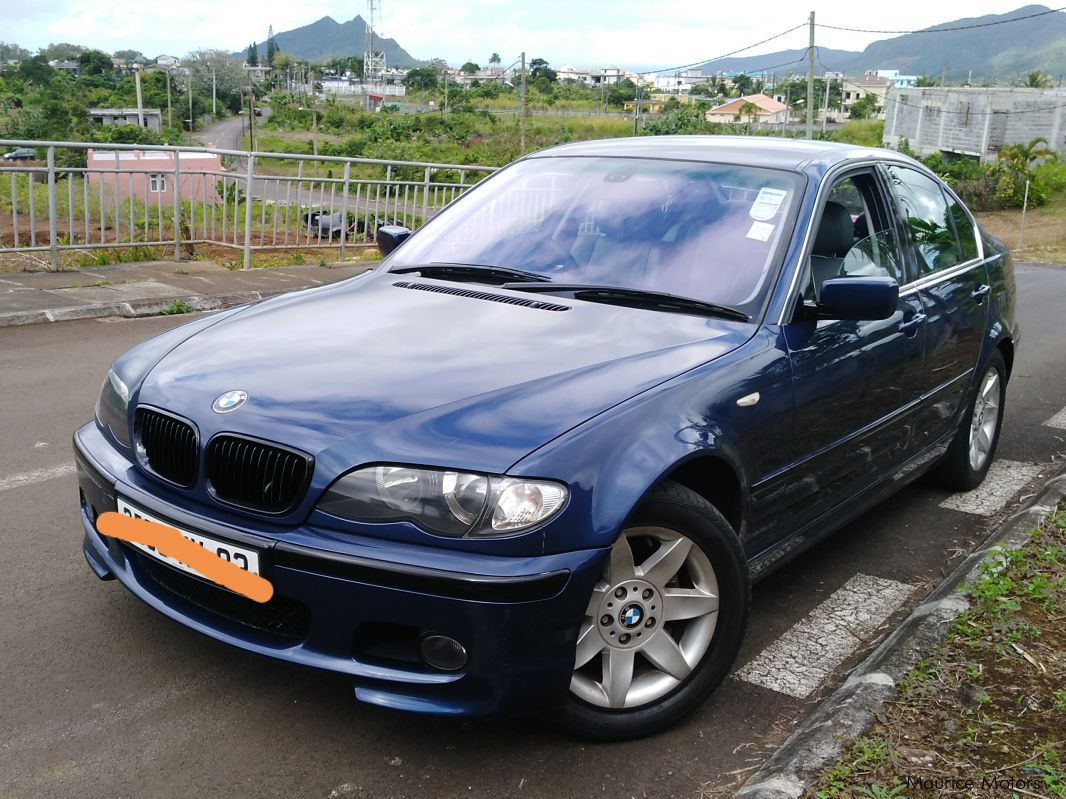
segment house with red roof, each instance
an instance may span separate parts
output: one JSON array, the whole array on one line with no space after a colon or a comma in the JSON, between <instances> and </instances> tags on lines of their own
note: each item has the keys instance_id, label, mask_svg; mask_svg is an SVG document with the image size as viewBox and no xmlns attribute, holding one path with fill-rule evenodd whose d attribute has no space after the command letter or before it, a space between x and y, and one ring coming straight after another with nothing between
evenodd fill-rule
<instances>
[{"instance_id":1,"label":"house with red roof","mask_svg":"<svg viewBox=\"0 0 1066 799\"><path fill-rule=\"evenodd\" d=\"M754 94L734 99L706 112L706 121L728 123L753 121L757 123L782 123L788 121L788 106L774 99L763 94Z\"/></svg>"}]
</instances>

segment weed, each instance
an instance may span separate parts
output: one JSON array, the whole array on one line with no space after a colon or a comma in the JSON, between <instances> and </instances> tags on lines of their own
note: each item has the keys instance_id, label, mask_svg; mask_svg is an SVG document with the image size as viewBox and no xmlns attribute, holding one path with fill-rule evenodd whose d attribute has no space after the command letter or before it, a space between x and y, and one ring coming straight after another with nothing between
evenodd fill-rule
<instances>
[{"instance_id":1,"label":"weed","mask_svg":"<svg viewBox=\"0 0 1066 799\"><path fill-rule=\"evenodd\" d=\"M195 310L190 304L182 300L176 300L168 306L160 311L160 314L165 315L175 315L191 313Z\"/></svg>"}]
</instances>

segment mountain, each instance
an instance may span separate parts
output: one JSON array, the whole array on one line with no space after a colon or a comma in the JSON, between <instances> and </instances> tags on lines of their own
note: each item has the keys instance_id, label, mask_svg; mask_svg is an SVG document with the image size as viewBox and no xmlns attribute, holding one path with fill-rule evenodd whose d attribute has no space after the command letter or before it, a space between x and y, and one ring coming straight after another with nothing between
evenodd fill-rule
<instances>
[{"instance_id":1,"label":"mountain","mask_svg":"<svg viewBox=\"0 0 1066 799\"><path fill-rule=\"evenodd\" d=\"M972 69L975 79L1010 79L1030 70L1038 69L1056 76L1066 70L1066 13L1058 12L1006 24L991 24L1048 11L1046 6L1029 5L1004 14L959 19L932 27L929 31L964 26L987 25L967 30L958 30L939 33L916 33L874 42L868 46L853 64L866 69L898 69L905 74L926 74L938 77L946 65L949 79L963 80Z\"/></svg>"},{"instance_id":2,"label":"mountain","mask_svg":"<svg viewBox=\"0 0 1066 799\"><path fill-rule=\"evenodd\" d=\"M302 59L313 61L324 61L336 57L359 56L364 55L367 26L362 17L358 15L353 19L343 23L336 22L333 18L326 16L306 26L275 34L275 40L280 50ZM380 37L375 33L375 50L384 50L387 67L409 68L423 65L428 62L415 59L393 39ZM259 58L265 59L266 42L261 40L258 44ZM235 57L243 57L245 50L233 52Z\"/></svg>"},{"instance_id":3,"label":"mountain","mask_svg":"<svg viewBox=\"0 0 1066 799\"><path fill-rule=\"evenodd\" d=\"M799 49L778 51L770 54L746 57L733 57L707 62L700 67L705 74L740 72L775 72L780 75L790 72L806 74L807 49ZM821 64L816 63L816 73L820 74L827 70L836 71L844 69L844 64L850 64L860 53L853 51L818 48L817 59Z\"/></svg>"},{"instance_id":4,"label":"mountain","mask_svg":"<svg viewBox=\"0 0 1066 799\"><path fill-rule=\"evenodd\" d=\"M905 74L928 75L939 78L946 66L949 81L965 80L971 72L975 83L986 81L1009 82L1032 70L1040 70L1056 77L1066 72L1066 13L1057 12L1005 24L998 23L1049 11L1046 6L1028 5L1006 13L959 19L937 25L923 31L872 42L862 53L818 48L816 74L828 69L854 75L876 69L896 69ZM781 51L754 57L724 59L705 63L702 67L704 74L734 71L752 71L793 61L800 62L775 68L779 75L788 70L801 74L806 71L805 49ZM968 29L934 32L946 28L957 28L971 25Z\"/></svg>"}]
</instances>

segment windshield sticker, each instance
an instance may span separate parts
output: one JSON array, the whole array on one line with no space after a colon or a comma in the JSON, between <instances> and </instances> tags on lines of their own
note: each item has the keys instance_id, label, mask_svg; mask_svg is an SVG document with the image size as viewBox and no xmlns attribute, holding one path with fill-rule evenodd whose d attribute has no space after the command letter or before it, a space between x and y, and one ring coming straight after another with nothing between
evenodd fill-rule
<instances>
[{"instance_id":1,"label":"windshield sticker","mask_svg":"<svg viewBox=\"0 0 1066 799\"><path fill-rule=\"evenodd\" d=\"M747 233L747 238L765 242L769 239L775 227L774 225L765 222L755 221Z\"/></svg>"},{"instance_id":2,"label":"windshield sticker","mask_svg":"<svg viewBox=\"0 0 1066 799\"><path fill-rule=\"evenodd\" d=\"M763 187L759 192L749 212L751 218L762 221L767 221L775 216L787 195L786 190Z\"/></svg>"}]
</instances>

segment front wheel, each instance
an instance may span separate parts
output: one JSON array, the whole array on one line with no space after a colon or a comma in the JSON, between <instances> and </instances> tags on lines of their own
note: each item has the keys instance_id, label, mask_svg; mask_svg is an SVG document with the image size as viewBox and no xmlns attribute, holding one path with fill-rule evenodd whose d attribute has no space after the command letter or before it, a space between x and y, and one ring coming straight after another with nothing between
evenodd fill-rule
<instances>
[{"instance_id":1,"label":"front wheel","mask_svg":"<svg viewBox=\"0 0 1066 799\"><path fill-rule=\"evenodd\" d=\"M690 489L667 482L652 493L614 544L603 574L592 593L577 640L574 670L567 699L549 718L563 730L582 737L599 740L618 740L645 736L668 727L695 709L723 680L737 655L745 627L750 603L750 586L744 555L736 534L718 510Z\"/></svg>"},{"instance_id":2,"label":"front wheel","mask_svg":"<svg viewBox=\"0 0 1066 799\"><path fill-rule=\"evenodd\" d=\"M1001 353L997 350L992 354L981 373L961 420L955 436L938 470L938 475L945 486L955 490L972 490L982 483L992 463L998 443L1003 417L1006 383L1006 365Z\"/></svg>"}]
</instances>

